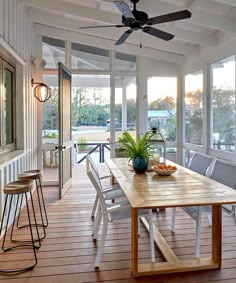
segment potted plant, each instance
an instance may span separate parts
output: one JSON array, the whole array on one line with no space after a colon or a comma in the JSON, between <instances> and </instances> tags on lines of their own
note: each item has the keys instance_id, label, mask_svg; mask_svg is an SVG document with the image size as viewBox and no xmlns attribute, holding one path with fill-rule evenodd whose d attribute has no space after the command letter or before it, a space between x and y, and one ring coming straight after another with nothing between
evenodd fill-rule
<instances>
[{"instance_id":1,"label":"potted plant","mask_svg":"<svg viewBox=\"0 0 236 283\"><path fill-rule=\"evenodd\" d=\"M149 143L151 138L153 134L150 132L148 132L143 135L139 135L136 141L134 139L130 134L129 132L125 131L118 141L120 145L119 149L122 151L126 151L129 159L132 160L132 164L134 169L136 173L143 173L147 170L149 157L152 156L152 152L153 150L150 145Z\"/></svg>"}]
</instances>

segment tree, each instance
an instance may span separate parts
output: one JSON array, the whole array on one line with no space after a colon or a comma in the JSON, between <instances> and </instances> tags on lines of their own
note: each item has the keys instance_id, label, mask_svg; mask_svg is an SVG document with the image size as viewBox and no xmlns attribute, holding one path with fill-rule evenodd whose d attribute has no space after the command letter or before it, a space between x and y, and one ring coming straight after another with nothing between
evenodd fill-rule
<instances>
[{"instance_id":1,"label":"tree","mask_svg":"<svg viewBox=\"0 0 236 283\"><path fill-rule=\"evenodd\" d=\"M159 98L151 103L150 102L149 109L150 109L167 110L171 116L173 111L176 107L176 102L174 97L170 96L166 96L165 98Z\"/></svg>"},{"instance_id":2,"label":"tree","mask_svg":"<svg viewBox=\"0 0 236 283\"><path fill-rule=\"evenodd\" d=\"M51 89L51 98L43 104L43 130L57 130L58 128L58 88L56 87L52 88Z\"/></svg>"},{"instance_id":3,"label":"tree","mask_svg":"<svg viewBox=\"0 0 236 283\"><path fill-rule=\"evenodd\" d=\"M128 100L127 101L127 122L130 123L136 123L136 100L134 99L130 99Z\"/></svg>"},{"instance_id":4,"label":"tree","mask_svg":"<svg viewBox=\"0 0 236 283\"><path fill-rule=\"evenodd\" d=\"M86 92L84 88L76 88L74 92L76 93L74 95L73 93L72 104L72 125L78 127L80 124L80 115L81 108L84 103L86 100Z\"/></svg>"},{"instance_id":5,"label":"tree","mask_svg":"<svg viewBox=\"0 0 236 283\"><path fill-rule=\"evenodd\" d=\"M186 142L191 143L198 144L202 144L202 127L203 123L202 116L202 92L200 89L196 89L198 90L186 93L185 98L185 138Z\"/></svg>"},{"instance_id":6,"label":"tree","mask_svg":"<svg viewBox=\"0 0 236 283\"><path fill-rule=\"evenodd\" d=\"M234 90L229 87L223 87L219 89L214 88L213 91L213 132L219 134L219 139L220 143L224 143L233 144L235 143L235 102L236 104L235 97L235 90Z\"/></svg>"},{"instance_id":7,"label":"tree","mask_svg":"<svg viewBox=\"0 0 236 283\"><path fill-rule=\"evenodd\" d=\"M134 99L128 99L127 102L127 123L131 124L135 124L136 122L136 100ZM115 117L117 125L122 123L122 104L117 104L115 108Z\"/></svg>"}]
</instances>

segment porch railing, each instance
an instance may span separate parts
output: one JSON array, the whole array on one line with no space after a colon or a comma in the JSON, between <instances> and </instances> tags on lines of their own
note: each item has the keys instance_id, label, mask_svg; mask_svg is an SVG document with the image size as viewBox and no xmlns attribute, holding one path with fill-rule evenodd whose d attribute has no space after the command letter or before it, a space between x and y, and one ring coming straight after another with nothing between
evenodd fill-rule
<instances>
[{"instance_id":1,"label":"porch railing","mask_svg":"<svg viewBox=\"0 0 236 283\"><path fill-rule=\"evenodd\" d=\"M79 163L80 163L86 159L86 155L88 154L90 155L95 152L97 152L99 155L99 162L102 163L104 162L105 153L105 149L106 150L110 151L110 143L106 142L88 142L86 143L79 143L78 142L76 152L77 150L77 154L82 154L82 157L76 162Z\"/></svg>"}]
</instances>

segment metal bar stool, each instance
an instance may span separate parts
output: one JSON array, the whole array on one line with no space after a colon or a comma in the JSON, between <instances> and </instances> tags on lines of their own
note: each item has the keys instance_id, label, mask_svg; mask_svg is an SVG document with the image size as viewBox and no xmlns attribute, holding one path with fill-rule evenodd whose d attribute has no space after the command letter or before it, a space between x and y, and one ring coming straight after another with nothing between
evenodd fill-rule
<instances>
[{"instance_id":1,"label":"metal bar stool","mask_svg":"<svg viewBox=\"0 0 236 283\"><path fill-rule=\"evenodd\" d=\"M26 271L33 268L37 263L36 249L41 246L37 224L35 227L37 235L37 239L34 238L33 230L32 228L30 212L29 205L29 201L27 197L28 191L30 194L31 203L33 215L33 219L34 223L37 223L32 195L33 181L31 180L23 180L19 181L11 182L4 187L4 192L6 196L5 201L3 213L1 223L0 232L0 236L3 229L3 225L6 215L6 222L2 245L2 250L5 252L9 251L13 249L20 248L24 247L33 249L34 259L34 263L31 265L26 267L15 269L0 269L0 273L13 273ZM21 240L13 239L13 235L15 223L15 220L17 216L17 211L19 203L19 199L21 196L25 196L26 208L27 208L28 224L30 232L30 240L25 241ZM13 199L14 196L17 196L17 200L15 208L13 222L12 224L10 240L14 242L25 242L24 244L16 245L9 247L5 247L6 236L11 212ZM8 209L7 213L7 208L8 198L10 198ZM38 246L35 245L35 242L39 242ZM28 242L28 244L25 243Z\"/></svg>"},{"instance_id":2,"label":"metal bar stool","mask_svg":"<svg viewBox=\"0 0 236 283\"><path fill-rule=\"evenodd\" d=\"M43 236L39 239L43 240L46 236L45 226L46 228L48 225L48 221L45 203L42 188L41 181L42 175L41 170L28 170L30 171L26 171L18 175L18 179L21 180L35 180L36 188L37 195L39 208L40 216L41 217L40 221L41 222L37 221L37 225L43 227ZM20 213L19 215L17 225L18 228L22 228L26 226L27 225L19 226ZM22 198L21 201L20 208L22 204Z\"/></svg>"}]
</instances>

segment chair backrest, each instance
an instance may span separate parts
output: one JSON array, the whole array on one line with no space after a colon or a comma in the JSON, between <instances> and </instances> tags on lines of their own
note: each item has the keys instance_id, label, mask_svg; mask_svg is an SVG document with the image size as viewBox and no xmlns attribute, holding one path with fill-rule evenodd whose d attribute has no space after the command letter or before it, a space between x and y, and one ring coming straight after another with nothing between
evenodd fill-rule
<instances>
[{"instance_id":1,"label":"chair backrest","mask_svg":"<svg viewBox=\"0 0 236 283\"><path fill-rule=\"evenodd\" d=\"M89 154L87 154L86 157L86 163L90 163L91 165L94 169L98 177L99 175L99 173L97 168L94 162ZM87 169L87 166L86 167Z\"/></svg>"},{"instance_id":2,"label":"chair backrest","mask_svg":"<svg viewBox=\"0 0 236 283\"><path fill-rule=\"evenodd\" d=\"M209 167L214 158L209 156L203 155L198 153L194 153L194 154L188 166L188 168L202 175L206 175L207 171L207 170Z\"/></svg>"},{"instance_id":3,"label":"chair backrest","mask_svg":"<svg viewBox=\"0 0 236 283\"><path fill-rule=\"evenodd\" d=\"M99 177L97 173L97 171L96 167L93 162L90 162L91 157L90 159L89 155L87 155L86 160L86 169L87 175L92 183L97 193L97 194L99 201L100 204L103 211L108 209L107 208L107 207L105 199L103 194L102 187Z\"/></svg>"},{"instance_id":4,"label":"chair backrest","mask_svg":"<svg viewBox=\"0 0 236 283\"><path fill-rule=\"evenodd\" d=\"M227 163L227 162L220 160L216 160L216 161L213 168L211 173L210 174L210 178L215 180L221 183L234 189L236 189L236 164Z\"/></svg>"}]
</instances>

